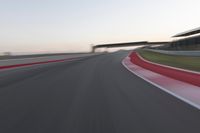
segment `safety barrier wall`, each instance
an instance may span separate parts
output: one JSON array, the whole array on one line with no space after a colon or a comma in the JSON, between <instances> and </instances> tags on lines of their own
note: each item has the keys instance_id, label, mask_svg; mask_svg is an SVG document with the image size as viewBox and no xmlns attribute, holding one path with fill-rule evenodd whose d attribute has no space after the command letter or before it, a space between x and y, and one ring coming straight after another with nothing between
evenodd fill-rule
<instances>
[{"instance_id":1,"label":"safety barrier wall","mask_svg":"<svg viewBox=\"0 0 200 133\"><path fill-rule=\"evenodd\" d=\"M153 52L155 52L163 54L172 55L187 56L193 56L200 57L200 51L170 51L164 50L150 49L146 49L148 48L144 49L145 50Z\"/></svg>"},{"instance_id":2,"label":"safety barrier wall","mask_svg":"<svg viewBox=\"0 0 200 133\"><path fill-rule=\"evenodd\" d=\"M3 69L13 68L25 66L30 66L32 65L43 64L56 62L60 62L74 59L82 57L85 57L90 56L95 54L74 54L72 55L60 55L52 56L42 57L28 58L16 59L0 60L0 70Z\"/></svg>"}]
</instances>

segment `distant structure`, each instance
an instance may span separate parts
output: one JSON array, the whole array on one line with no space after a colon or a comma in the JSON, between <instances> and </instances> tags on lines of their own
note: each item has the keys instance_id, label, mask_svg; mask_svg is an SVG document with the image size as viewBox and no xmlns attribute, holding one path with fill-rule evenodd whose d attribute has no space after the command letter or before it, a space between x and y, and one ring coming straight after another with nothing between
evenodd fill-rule
<instances>
[{"instance_id":1,"label":"distant structure","mask_svg":"<svg viewBox=\"0 0 200 133\"><path fill-rule=\"evenodd\" d=\"M176 50L200 50L200 27L198 28L184 32L177 34L171 37L176 39L173 40L175 41L167 42L150 42L146 41L132 42L118 43L106 44L102 44L94 46L92 46L92 52L95 52L96 49L101 48L113 48L122 47L139 46L153 46L160 45L160 46L155 48L159 49Z\"/></svg>"},{"instance_id":2,"label":"distant structure","mask_svg":"<svg viewBox=\"0 0 200 133\"><path fill-rule=\"evenodd\" d=\"M194 29L184 32L174 35L173 37L187 37L193 35L200 34L200 27L195 29Z\"/></svg>"},{"instance_id":3,"label":"distant structure","mask_svg":"<svg viewBox=\"0 0 200 133\"><path fill-rule=\"evenodd\" d=\"M13 54L10 52L5 52L4 51L3 56L11 56Z\"/></svg>"},{"instance_id":4,"label":"distant structure","mask_svg":"<svg viewBox=\"0 0 200 133\"><path fill-rule=\"evenodd\" d=\"M195 29L194 29L184 32L174 35L173 38L175 38L175 40L171 42L171 49L180 50L200 50L200 27Z\"/></svg>"},{"instance_id":5,"label":"distant structure","mask_svg":"<svg viewBox=\"0 0 200 133\"><path fill-rule=\"evenodd\" d=\"M93 45L92 52L95 52L96 49L101 48L115 48L124 47L139 46L146 46L157 45L161 45L169 43L170 42L152 42L144 41L141 41L137 42L131 42L117 43L106 44L102 44L94 46Z\"/></svg>"}]
</instances>

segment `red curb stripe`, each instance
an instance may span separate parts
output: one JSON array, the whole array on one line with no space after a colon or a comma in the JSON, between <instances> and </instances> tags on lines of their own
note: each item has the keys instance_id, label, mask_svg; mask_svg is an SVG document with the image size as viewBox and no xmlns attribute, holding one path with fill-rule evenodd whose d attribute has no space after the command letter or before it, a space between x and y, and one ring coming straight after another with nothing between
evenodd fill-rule
<instances>
[{"instance_id":1,"label":"red curb stripe","mask_svg":"<svg viewBox=\"0 0 200 133\"><path fill-rule=\"evenodd\" d=\"M149 61L142 60L137 54L136 52L132 52L129 56L131 58L131 62L135 64L144 68L152 71L169 77L185 82L195 85L200 87L200 74L187 72L188 71L182 71L174 68L170 68L166 66L166 67L162 65L150 63Z\"/></svg>"},{"instance_id":2,"label":"red curb stripe","mask_svg":"<svg viewBox=\"0 0 200 133\"><path fill-rule=\"evenodd\" d=\"M19 64L4 66L0 66L0 70L3 69L7 69L21 67L29 66L42 64L53 63L57 62L61 62L74 59L75 58L68 58L70 59L66 59L54 60L47 61L37 62L29 63Z\"/></svg>"}]
</instances>

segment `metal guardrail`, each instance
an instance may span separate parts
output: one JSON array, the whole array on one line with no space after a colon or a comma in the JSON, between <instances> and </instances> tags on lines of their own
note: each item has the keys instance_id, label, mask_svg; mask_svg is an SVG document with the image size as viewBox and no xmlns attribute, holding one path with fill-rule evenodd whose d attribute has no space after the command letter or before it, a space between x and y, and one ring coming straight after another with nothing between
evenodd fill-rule
<instances>
[{"instance_id":1,"label":"metal guardrail","mask_svg":"<svg viewBox=\"0 0 200 133\"><path fill-rule=\"evenodd\" d=\"M145 48L144 50L155 52L163 54L172 55L187 56L193 56L200 57L200 51L171 51L163 50L151 49Z\"/></svg>"}]
</instances>

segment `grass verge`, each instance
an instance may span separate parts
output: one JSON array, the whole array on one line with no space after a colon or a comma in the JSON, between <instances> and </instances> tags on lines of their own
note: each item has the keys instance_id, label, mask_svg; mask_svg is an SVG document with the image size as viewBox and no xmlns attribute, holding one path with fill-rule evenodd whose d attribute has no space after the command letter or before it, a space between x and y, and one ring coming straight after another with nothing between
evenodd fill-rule
<instances>
[{"instance_id":1,"label":"grass verge","mask_svg":"<svg viewBox=\"0 0 200 133\"><path fill-rule=\"evenodd\" d=\"M139 51L138 49L138 52L143 58L152 62L153 62L166 65L174 67L176 67L189 70L196 71L200 72L200 57L196 57L182 56L175 56L163 54L158 53L144 50L140 49Z\"/></svg>"}]
</instances>

